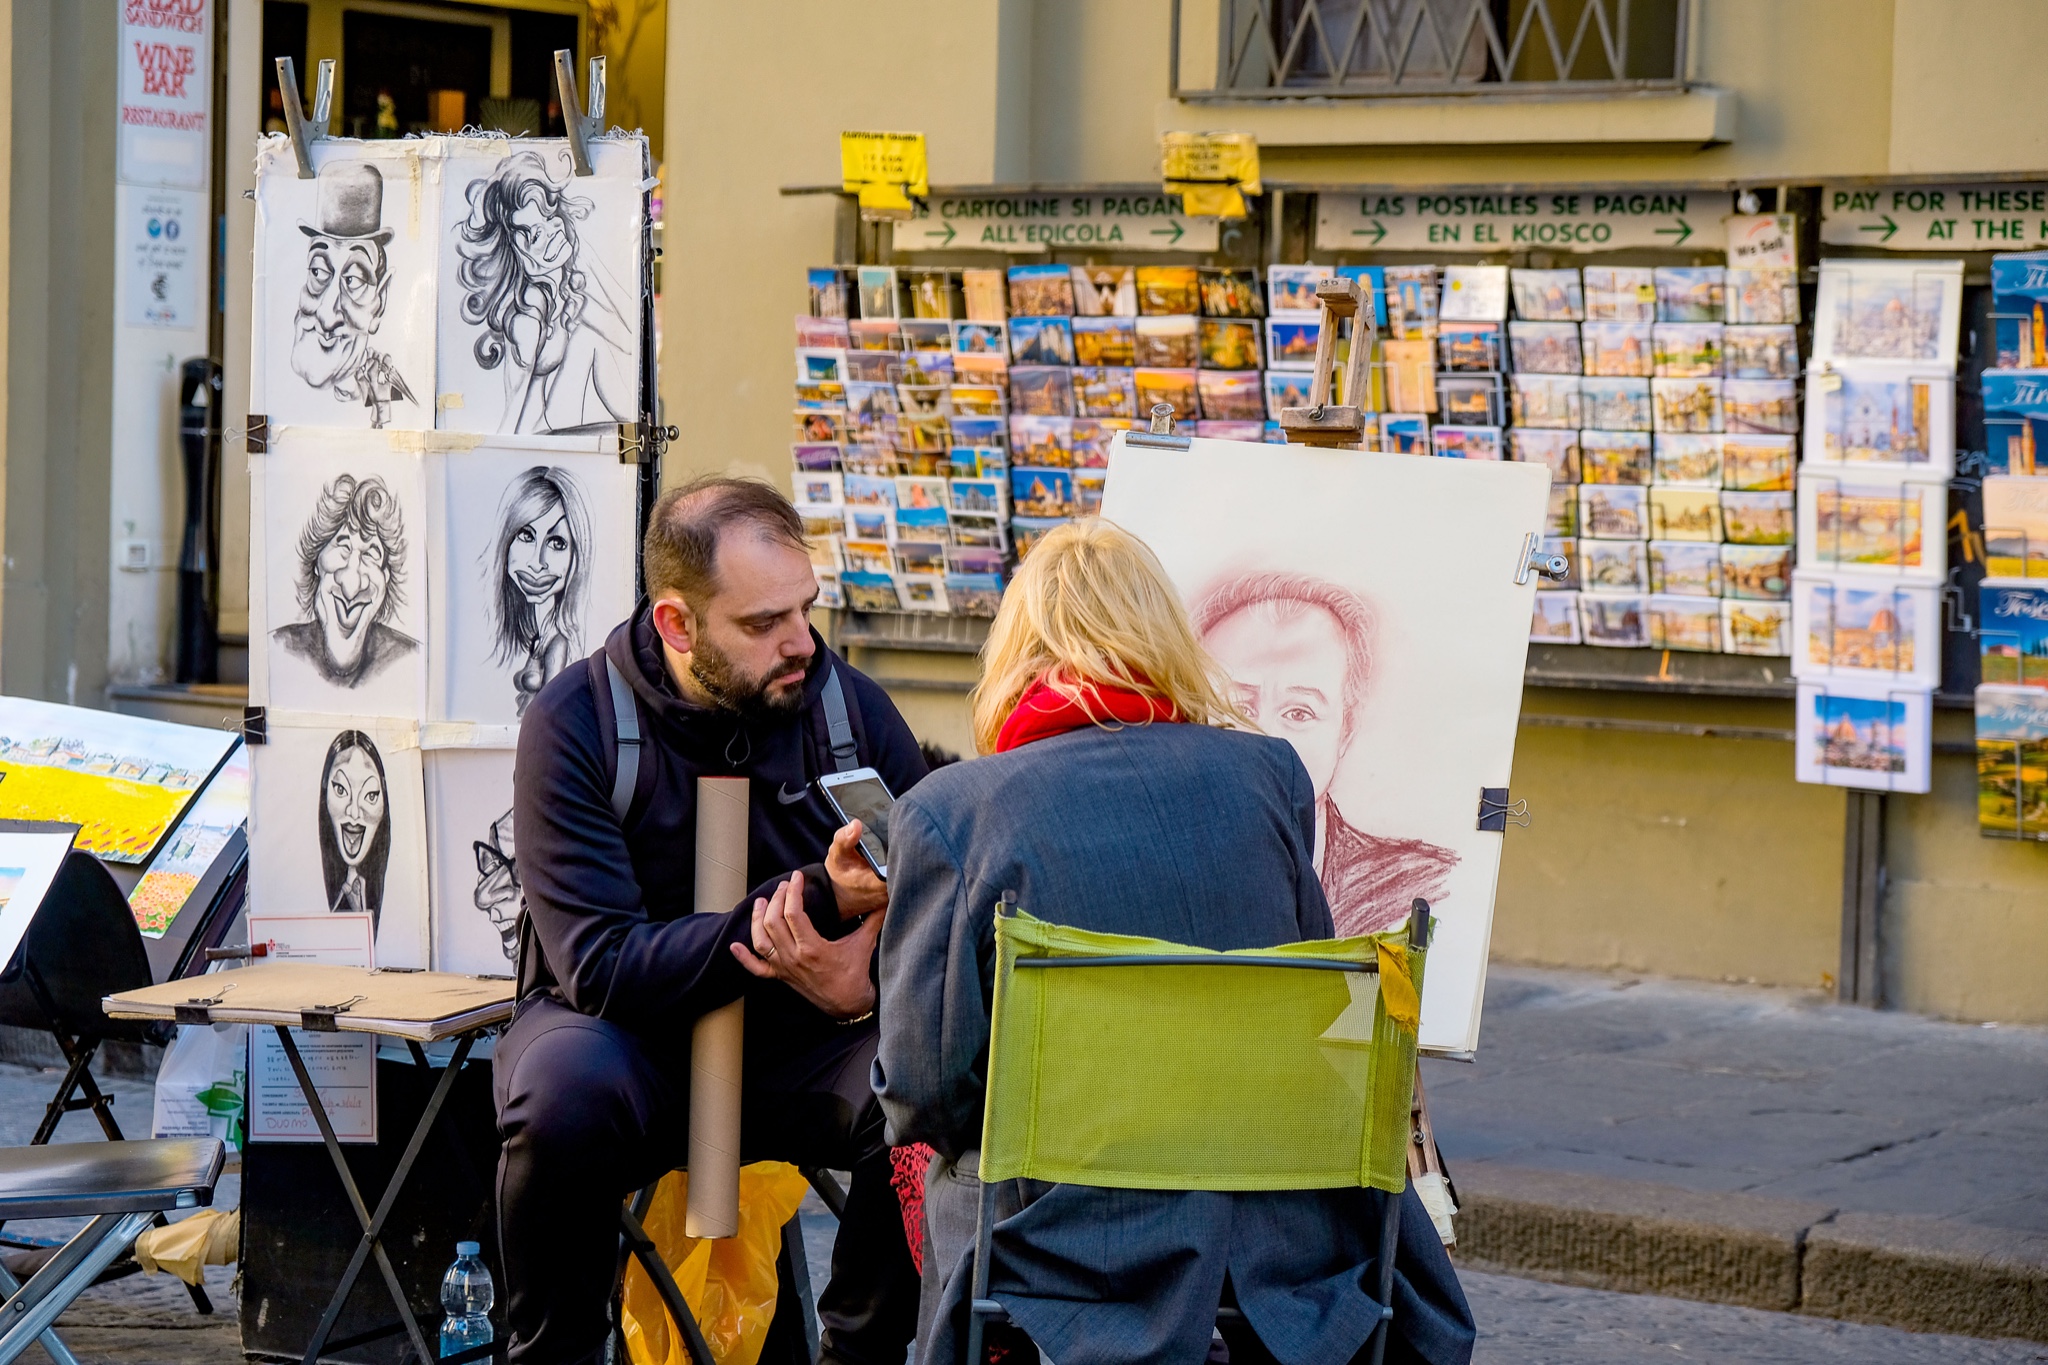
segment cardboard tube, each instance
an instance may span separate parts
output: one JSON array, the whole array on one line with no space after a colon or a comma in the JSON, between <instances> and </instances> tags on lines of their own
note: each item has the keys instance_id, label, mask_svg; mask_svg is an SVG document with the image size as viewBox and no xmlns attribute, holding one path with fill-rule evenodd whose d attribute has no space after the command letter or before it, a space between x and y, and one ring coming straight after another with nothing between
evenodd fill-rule
<instances>
[{"instance_id":1,"label":"cardboard tube","mask_svg":"<svg viewBox=\"0 0 2048 1365\"><path fill-rule=\"evenodd\" d=\"M694 1238L723 1238L737 1235L738 1221L744 1000L737 1000L698 1019L692 1037L686 1234ZM695 907L700 914L730 911L748 892L749 779L701 777L697 785Z\"/></svg>"}]
</instances>

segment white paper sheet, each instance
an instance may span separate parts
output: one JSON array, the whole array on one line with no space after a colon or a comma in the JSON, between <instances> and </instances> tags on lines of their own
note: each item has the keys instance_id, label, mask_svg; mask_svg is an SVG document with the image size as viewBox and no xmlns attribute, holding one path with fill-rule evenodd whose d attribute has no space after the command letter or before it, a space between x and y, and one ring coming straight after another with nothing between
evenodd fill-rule
<instances>
[{"instance_id":1,"label":"white paper sheet","mask_svg":"<svg viewBox=\"0 0 2048 1365\"><path fill-rule=\"evenodd\" d=\"M429 813L433 970L505 977L513 973L516 954L516 920L523 903L514 859L516 847L512 815L512 748L438 748L424 753Z\"/></svg>"},{"instance_id":2,"label":"white paper sheet","mask_svg":"<svg viewBox=\"0 0 2048 1365\"><path fill-rule=\"evenodd\" d=\"M0 833L0 967L10 963L71 847L75 838L70 832Z\"/></svg>"}]
</instances>

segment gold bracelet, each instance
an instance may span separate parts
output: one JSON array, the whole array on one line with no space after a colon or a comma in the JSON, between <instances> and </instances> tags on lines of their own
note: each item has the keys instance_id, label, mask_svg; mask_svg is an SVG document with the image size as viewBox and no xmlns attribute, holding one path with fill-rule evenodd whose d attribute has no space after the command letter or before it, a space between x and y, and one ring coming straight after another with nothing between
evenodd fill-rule
<instances>
[{"instance_id":1,"label":"gold bracelet","mask_svg":"<svg viewBox=\"0 0 2048 1365\"><path fill-rule=\"evenodd\" d=\"M835 1019L835 1023L841 1026L850 1026L859 1024L873 1018L876 1012L873 1007L859 1015L842 1019Z\"/></svg>"}]
</instances>

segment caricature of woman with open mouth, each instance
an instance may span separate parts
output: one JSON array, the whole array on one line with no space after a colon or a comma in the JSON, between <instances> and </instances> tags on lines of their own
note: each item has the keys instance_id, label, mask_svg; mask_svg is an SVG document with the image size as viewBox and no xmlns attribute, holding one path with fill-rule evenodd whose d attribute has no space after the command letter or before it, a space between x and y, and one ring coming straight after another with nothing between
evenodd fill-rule
<instances>
[{"instance_id":1,"label":"caricature of woman with open mouth","mask_svg":"<svg viewBox=\"0 0 2048 1365\"><path fill-rule=\"evenodd\" d=\"M386 774L379 752L368 735L355 729L338 733L328 748L321 778L319 841L325 886L331 912L370 912L374 925L380 912L390 848Z\"/></svg>"},{"instance_id":2,"label":"caricature of woman with open mouth","mask_svg":"<svg viewBox=\"0 0 2048 1365\"><path fill-rule=\"evenodd\" d=\"M543 685L562 670L579 647L580 623L590 531L581 495L567 470L537 465L515 479L506 494L491 563L495 660L514 666L515 706L520 715Z\"/></svg>"}]
</instances>

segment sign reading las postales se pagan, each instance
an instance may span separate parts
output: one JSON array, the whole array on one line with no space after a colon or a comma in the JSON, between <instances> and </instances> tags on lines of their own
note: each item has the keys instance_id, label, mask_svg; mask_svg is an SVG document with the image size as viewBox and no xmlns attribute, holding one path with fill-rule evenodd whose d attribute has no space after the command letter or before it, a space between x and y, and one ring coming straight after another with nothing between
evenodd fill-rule
<instances>
[{"instance_id":1,"label":"sign reading las postales se pagan","mask_svg":"<svg viewBox=\"0 0 2048 1365\"><path fill-rule=\"evenodd\" d=\"M1443 190L1379 190L1319 194L1316 242L1319 249L1477 252L1539 248L1569 251L1596 251L1630 247L1658 247L1713 251L1725 246L1724 218L1734 212L1732 193L1683 190L1564 190L1549 191Z\"/></svg>"}]
</instances>

